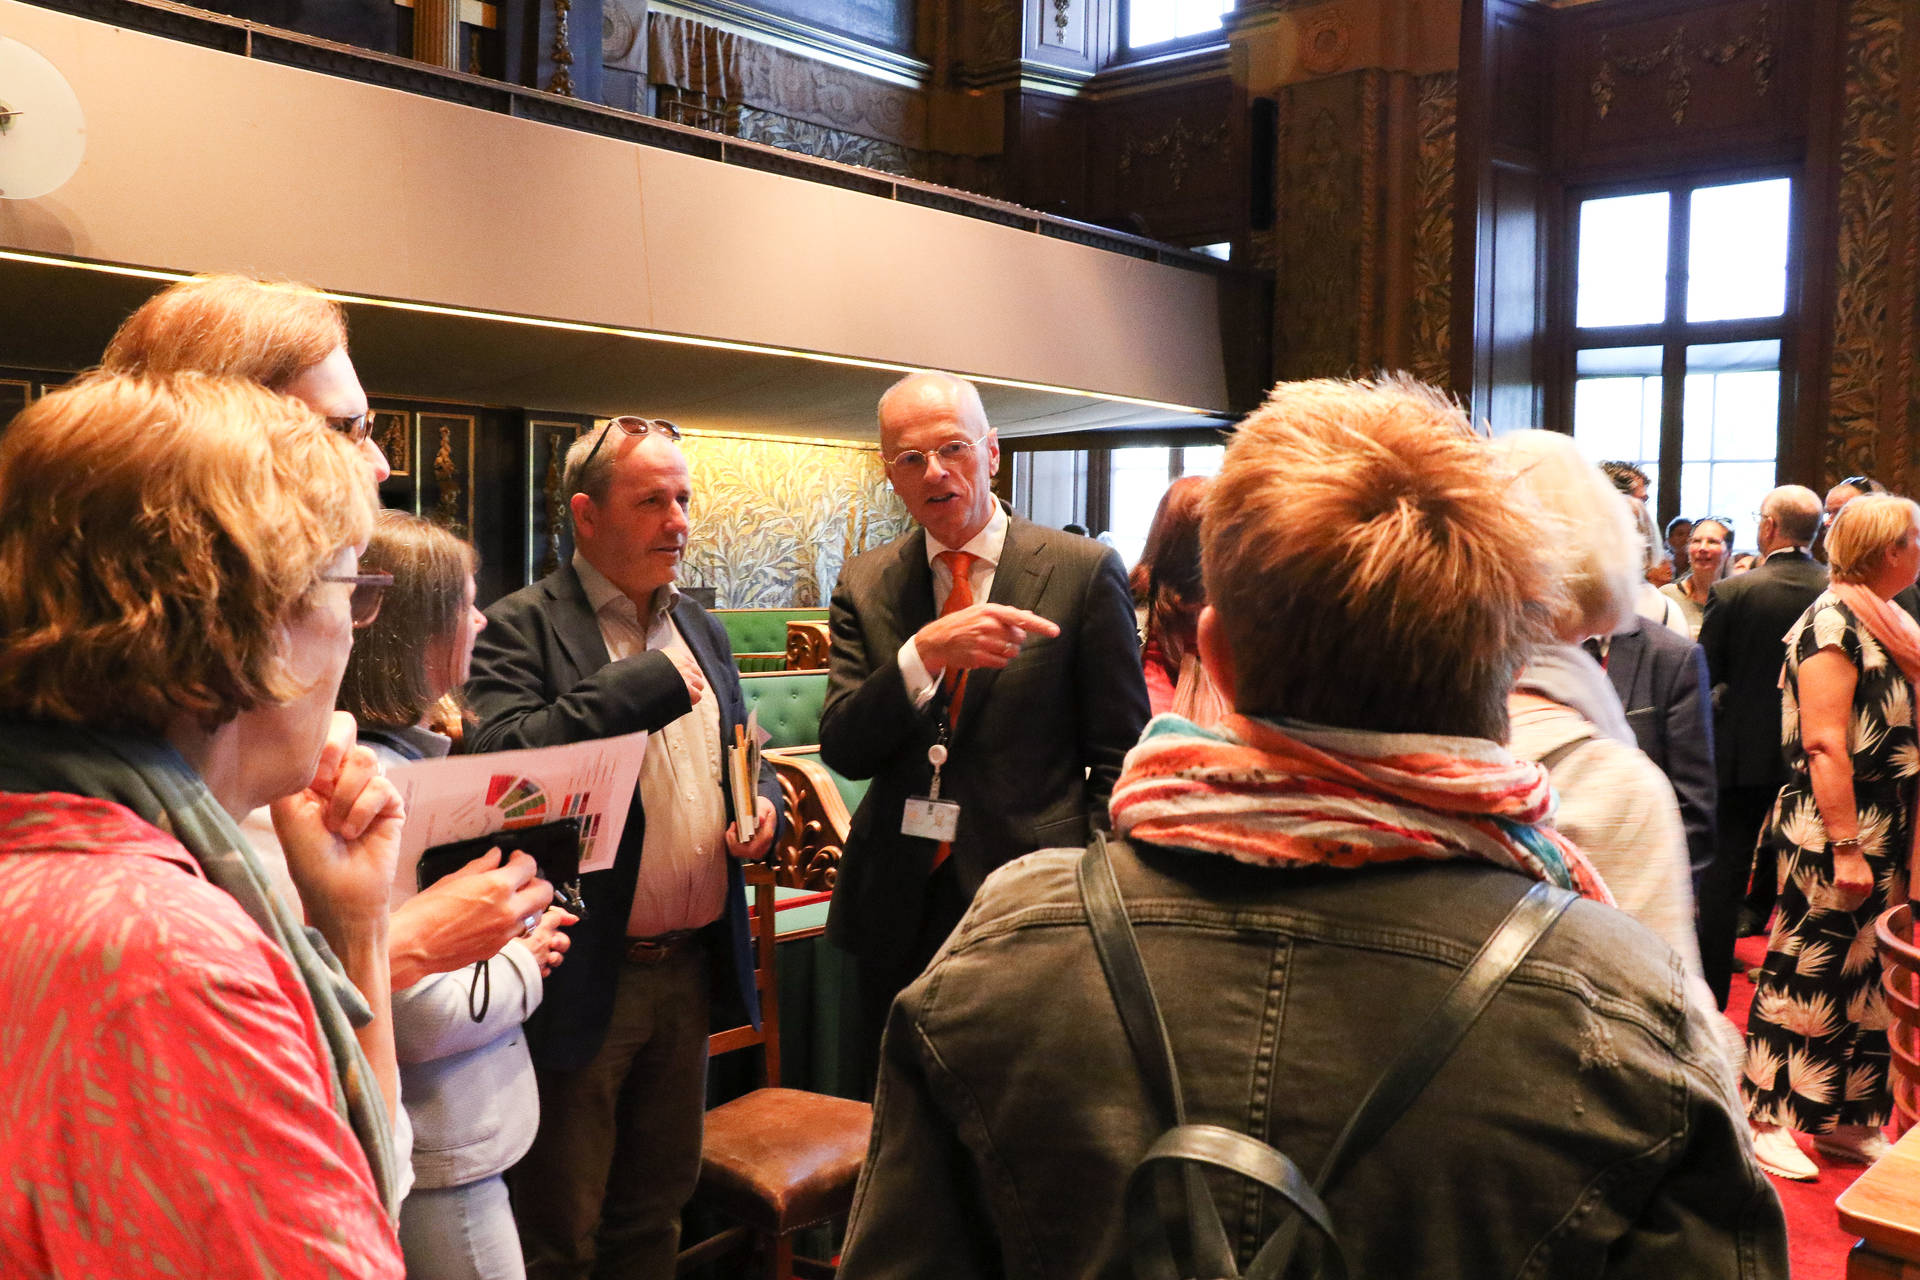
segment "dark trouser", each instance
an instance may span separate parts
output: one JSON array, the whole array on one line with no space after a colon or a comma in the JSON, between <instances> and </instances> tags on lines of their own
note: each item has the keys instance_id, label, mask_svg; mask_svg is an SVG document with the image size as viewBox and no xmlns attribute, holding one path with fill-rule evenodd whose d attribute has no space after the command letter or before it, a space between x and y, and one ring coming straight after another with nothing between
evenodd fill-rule
<instances>
[{"instance_id":1,"label":"dark trouser","mask_svg":"<svg viewBox=\"0 0 1920 1280\"><path fill-rule=\"evenodd\" d=\"M1779 791L1776 787L1724 786L1719 791L1715 858L1702 879L1697 905L1697 932L1705 977L1720 1007L1725 1008L1729 994L1738 912L1754 869L1754 846ZM1770 849L1765 868L1767 905L1771 909L1773 865Z\"/></svg>"},{"instance_id":2,"label":"dark trouser","mask_svg":"<svg viewBox=\"0 0 1920 1280\"><path fill-rule=\"evenodd\" d=\"M950 859L931 874L923 902L922 918L911 950L904 961L888 964L857 956L854 967L859 1019L858 1062L863 1096L872 1098L877 1081L881 1044L893 999L921 974L964 914L969 903L962 894Z\"/></svg>"},{"instance_id":3,"label":"dark trouser","mask_svg":"<svg viewBox=\"0 0 1920 1280\"><path fill-rule=\"evenodd\" d=\"M533 1147L508 1176L530 1280L597 1277L607 1280L670 1280L674 1273L681 1211L694 1190L700 1168L709 1013L708 962L704 947L697 944L657 964L624 963L605 1043L592 1061L576 1071L537 1071L542 1118Z\"/></svg>"}]
</instances>

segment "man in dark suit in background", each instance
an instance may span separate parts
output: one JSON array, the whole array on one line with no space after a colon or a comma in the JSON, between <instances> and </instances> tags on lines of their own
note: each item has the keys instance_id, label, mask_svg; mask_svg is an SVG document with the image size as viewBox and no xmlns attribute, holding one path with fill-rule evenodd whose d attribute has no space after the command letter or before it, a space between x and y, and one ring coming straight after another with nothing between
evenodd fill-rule
<instances>
[{"instance_id":1,"label":"man in dark suit in background","mask_svg":"<svg viewBox=\"0 0 1920 1280\"><path fill-rule=\"evenodd\" d=\"M576 550L571 564L493 605L475 651L468 697L480 720L469 741L479 751L554 745L649 731L638 788L612 867L582 877L586 916L575 929L567 961L547 979L543 1003L526 1024L540 1089L541 1123L532 1150L508 1175L530 1277L613 1275L665 1280L673 1275L681 1209L693 1191L700 1165L710 990L732 991L758 1020L740 860L762 857L775 837L778 785L769 768L759 778L757 834L743 841L728 817L723 781L725 749L746 713L725 630L672 585L689 530L690 478L672 423L624 416L575 442L565 465Z\"/></svg>"},{"instance_id":2,"label":"man in dark suit in background","mask_svg":"<svg viewBox=\"0 0 1920 1280\"><path fill-rule=\"evenodd\" d=\"M1686 832L1695 898L1698 903L1714 856L1718 791L1707 665L1701 647L1665 625L1635 615L1626 627L1599 642L1600 659L1619 698L1640 749L1666 774L1673 788Z\"/></svg>"},{"instance_id":3,"label":"man in dark suit in background","mask_svg":"<svg viewBox=\"0 0 1920 1280\"><path fill-rule=\"evenodd\" d=\"M1719 794L1716 857L1702 886L1698 905L1702 963L1710 986L1724 1009L1728 994L1739 905L1751 875L1755 887L1749 904L1764 917L1773 907L1775 868L1770 851L1755 859L1755 842L1786 776L1781 747L1781 695L1779 686L1786 632L1825 587L1828 575L1804 550L1818 530L1822 509L1819 497L1803 486L1789 485L1770 490L1763 501L1756 540L1763 561L1748 573L1716 583L1708 598L1700 637L1714 690Z\"/></svg>"},{"instance_id":4,"label":"man in dark suit in background","mask_svg":"<svg viewBox=\"0 0 1920 1280\"><path fill-rule=\"evenodd\" d=\"M1035 525L1000 506L989 487L999 460L998 443L973 385L947 374L915 374L891 387L879 404L880 444L892 486L922 528L847 563L832 598L830 683L821 719L821 757L841 774L874 780L852 821L828 922L828 938L855 956L868 1072L877 1066L878 1042L892 998L925 967L990 871L1038 847L1082 845L1105 816L1111 784L1149 716L1132 604L1121 560L1099 542Z\"/></svg>"}]
</instances>

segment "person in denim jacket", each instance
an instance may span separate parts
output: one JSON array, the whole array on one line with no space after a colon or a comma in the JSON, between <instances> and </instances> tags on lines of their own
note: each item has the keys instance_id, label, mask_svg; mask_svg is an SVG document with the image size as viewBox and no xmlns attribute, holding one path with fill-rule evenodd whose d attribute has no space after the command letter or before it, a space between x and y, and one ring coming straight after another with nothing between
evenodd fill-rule
<instances>
[{"instance_id":1,"label":"person in denim jacket","mask_svg":"<svg viewBox=\"0 0 1920 1280\"><path fill-rule=\"evenodd\" d=\"M1543 769L1506 751L1508 690L1567 587L1535 551L1551 528L1453 405L1414 383L1284 383L1238 431L1210 497L1202 531L1209 605L1198 626L1203 660L1237 713L1213 728L1159 717L1129 756L1113 795L1113 864L1164 1014L1191 1122L1238 1128L1315 1170L1365 1092L1532 882L1544 879L1580 893L1403 1116L1325 1195L1353 1274L1360 1277L1787 1276L1786 1226L1776 1194L1755 1164L1710 1007L1680 956L1621 910L1584 855L1547 826L1553 798ZM1075 881L1078 850L1041 850L995 871L928 969L892 1007L872 1138L841 1265L841 1276L1128 1276L1123 1186L1162 1125L1138 1072L1094 950ZM1283 1219L1275 1196L1216 1194L1240 1268Z\"/></svg>"}]
</instances>

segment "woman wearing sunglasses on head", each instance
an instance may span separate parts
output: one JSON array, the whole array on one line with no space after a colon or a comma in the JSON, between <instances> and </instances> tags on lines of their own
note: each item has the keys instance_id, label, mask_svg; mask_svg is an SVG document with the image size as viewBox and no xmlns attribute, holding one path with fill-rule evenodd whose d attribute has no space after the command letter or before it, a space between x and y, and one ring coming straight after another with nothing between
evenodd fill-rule
<instances>
[{"instance_id":1,"label":"woman wearing sunglasses on head","mask_svg":"<svg viewBox=\"0 0 1920 1280\"><path fill-rule=\"evenodd\" d=\"M518 1278L524 1275L520 1246L502 1175L530 1147L539 1118L538 1088L520 1025L542 1002L544 977L564 958L575 916L559 908L534 907L529 932L471 968L430 975L394 994L394 1027L406 1111L411 1121L414 1183L401 1208L400 1235L411 1280ZM454 743L435 727L436 710L464 683L484 617L474 606L477 557L471 546L423 518L396 511L381 512L361 564L393 575L378 618L357 638L337 703L360 723L362 739L388 764L446 756ZM413 897L414 868L402 864L393 887L396 903ZM501 861L494 851L479 860L480 871Z\"/></svg>"},{"instance_id":2,"label":"woman wearing sunglasses on head","mask_svg":"<svg viewBox=\"0 0 1920 1280\"><path fill-rule=\"evenodd\" d=\"M373 487L352 446L301 404L232 378L95 376L35 402L0 437L0 1025L10 1046L0 1078L0 1152L11 1175L0 1197L0 1273L84 1276L280 1274L398 1277L402 1263L389 1215L399 1196L388 1121L395 1089L387 971L387 899L401 824L400 800L332 703L353 637L354 596L372 596L356 557L373 524ZM268 803L312 929L304 929L268 885L235 819Z\"/></svg>"}]
</instances>

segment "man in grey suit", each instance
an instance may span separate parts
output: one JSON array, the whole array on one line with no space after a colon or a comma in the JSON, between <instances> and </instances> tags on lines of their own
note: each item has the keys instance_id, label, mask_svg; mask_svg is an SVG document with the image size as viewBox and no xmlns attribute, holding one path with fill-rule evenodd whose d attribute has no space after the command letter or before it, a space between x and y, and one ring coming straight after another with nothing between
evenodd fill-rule
<instances>
[{"instance_id":1,"label":"man in grey suit","mask_svg":"<svg viewBox=\"0 0 1920 1280\"><path fill-rule=\"evenodd\" d=\"M1765 906L1772 909L1774 866L1770 855L1755 867L1754 844L1787 775L1781 748L1781 697L1779 683L1787 631L1827 585L1827 573L1804 550L1819 528L1821 499L1803 486L1787 485L1769 491L1762 503L1756 541L1764 561L1748 573L1716 583L1708 597L1700 637L1714 691L1719 796L1716 858L1701 886L1698 908L1702 961L1710 987L1724 1009L1728 995L1738 906L1751 875L1758 876Z\"/></svg>"},{"instance_id":2,"label":"man in grey suit","mask_svg":"<svg viewBox=\"0 0 1920 1280\"><path fill-rule=\"evenodd\" d=\"M922 528L847 563L832 598L830 680L821 720L821 757L843 775L874 780L851 823L828 923L828 938L855 956L868 1072L877 1066L878 1041L892 997L925 967L990 871L1038 847L1082 845L1104 815L1113 780L1149 715L1126 574L1116 554L1095 541L1038 526L1001 507L990 490L1000 451L975 387L952 375L928 373L903 378L879 402L881 449L892 486Z\"/></svg>"}]
</instances>

